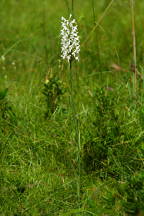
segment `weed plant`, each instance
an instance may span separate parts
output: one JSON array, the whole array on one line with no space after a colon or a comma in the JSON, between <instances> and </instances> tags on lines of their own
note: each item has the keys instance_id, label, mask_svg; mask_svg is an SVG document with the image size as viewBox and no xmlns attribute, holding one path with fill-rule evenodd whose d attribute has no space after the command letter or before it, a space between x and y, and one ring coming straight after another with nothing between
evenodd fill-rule
<instances>
[{"instance_id":1,"label":"weed plant","mask_svg":"<svg viewBox=\"0 0 144 216\"><path fill-rule=\"evenodd\" d=\"M17 119L16 121L16 116L13 109L11 104L7 99L8 90L7 88L1 91L0 92L0 132L6 135L4 136L7 136L11 130L12 131L13 131L16 125Z\"/></svg>"},{"instance_id":2,"label":"weed plant","mask_svg":"<svg viewBox=\"0 0 144 216\"><path fill-rule=\"evenodd\" d=\"M45 113L45 117L50 117L56 110L57 109L60 102L61 98L65 92L65 88L61 80L57 77L51 77L50 79L46 79L45 83L44 84L43 94L44 94L47 107L47 109Z\"/></svg>"}]
</instances>

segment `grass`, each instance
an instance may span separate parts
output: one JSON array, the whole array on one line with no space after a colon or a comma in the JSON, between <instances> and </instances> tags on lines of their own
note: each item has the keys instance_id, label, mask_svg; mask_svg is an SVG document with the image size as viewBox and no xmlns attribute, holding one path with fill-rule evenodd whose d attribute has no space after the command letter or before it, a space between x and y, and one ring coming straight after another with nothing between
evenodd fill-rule
<instances>
[{"instance_id":1,"label":"grass","mask_svg":"<svg viewBox=\"0 0 144 216\"><path fill-rule=\"evenodd\" d=\"M67 73L67 65L60 59L60 16L68 17L71 6L70 1L55 0L55 5L52 0L46 1L32 0L19 2L15 0L2 0L0 12L1 16L0 34L0 56L4 56L0 61L0 147L1 151L0 164L0 215L5 216L46 216L57 215L64 216L85 215L108 216L144 215L144 206L143 202L144 188L143 182L144 178L144 143L144 113L143 102L144 98L143 85L144 68L143 41L143 30L142 26L144 3L141 1L135 2L135 23L136 43L134 48L134 40L132 36L131 9L129 0L110 1L106 0L96 1L73 1L73 10L78 22L81 41L81 54L79 63L74 63L72 68L73 76L74 102L77 106L76 115L79 122L79 129L81 137L80 160L80 178L79 180L77 161L78 149L75 140L75 130L72 115L72 110L69 104L69 83ZM137 92L133 95L133 70L132 66L134 56L133 49L137 52ZM77 184L80 180L80 203L77 194ZM49 80L48 85L45 84L45 79Z\"/></svg>"}]
</instances>

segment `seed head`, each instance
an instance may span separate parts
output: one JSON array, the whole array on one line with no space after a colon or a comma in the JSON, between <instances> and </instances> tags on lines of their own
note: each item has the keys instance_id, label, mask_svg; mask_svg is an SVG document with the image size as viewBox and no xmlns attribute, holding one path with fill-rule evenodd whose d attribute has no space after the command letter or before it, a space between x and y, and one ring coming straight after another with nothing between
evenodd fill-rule
<instances>
[{"instance_id":1,"label":"seed head","mask_svg":"<svg viewBox=\"0 0 144 216\"><path fill-rule=\"evenodd\" d=\"M61 32L61 56L62 58L67 60L68 62L74 59L78 61L79 61L80 43L79 39L77 26L76 21L77 20L73 19L71 13L68 20L63 17L61 19L61 23L62 27Z\"/></svg>"}]
</instances>

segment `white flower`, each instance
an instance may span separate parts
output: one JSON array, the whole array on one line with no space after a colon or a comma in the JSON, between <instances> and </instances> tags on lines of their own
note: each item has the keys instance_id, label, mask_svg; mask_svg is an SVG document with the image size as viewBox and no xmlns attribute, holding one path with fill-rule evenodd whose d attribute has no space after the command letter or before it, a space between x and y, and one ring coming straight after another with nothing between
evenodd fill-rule
<instances>
[{"instance_id":1,"label":"white flower","mask_svg":"<svg viewBox=\"0 0 144 216\"><path fill-rule=\"evenodd\" d=\"M62 58L67 60L68 62L74 59L79 61L80 43L78 33L77 25L75 19L73 19L71 13L70 16L68 20L63 17L61 18L62 24L61 22L62 27L61 32L61 56Z\"/></svg>"}]
</instances>

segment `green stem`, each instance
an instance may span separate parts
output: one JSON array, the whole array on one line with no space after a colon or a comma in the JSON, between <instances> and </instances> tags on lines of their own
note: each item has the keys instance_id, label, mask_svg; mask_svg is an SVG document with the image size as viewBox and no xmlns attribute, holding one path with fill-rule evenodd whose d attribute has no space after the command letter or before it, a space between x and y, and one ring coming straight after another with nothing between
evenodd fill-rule
<instances>
[{"instance_id":1,"label":"green stem","mask_svg":"<svg viewBox=\"0 0 144 216\"><path fill-rule=\"evenodd\" d=\"M47 35L46 28L47 30L46 25L46 19L47 21L46 14L46 7L47 9L46 1L44 1L43 4L44 4L43 7L43 13L42 20L43 18L42 23L42 32L44 40L44 47L45 57L45 61L46 69L44 70L47 70L48 66L48 58L49 60L48 56L48 52L49 54L47 47L46 43L47 45Z\"/></svg>"},{"instance_id":2,"label":"green stem","mask_svg":"<svg viewBox=\"0 0 144 216\"><path fill-rule=\"evenodd\" d=\"M92 7L93 15L94 25L96 22L95 9L95 7L94 0L92 0Z\"/></svg>"},{"instance_id":3,"label":"green stem","mask_svg":"<svg viewBox=\"0 0 144 216\"><path fill-rule=\"evenodd\" d=\"M70 13L70 9L69 5L68 0L64 0L65 3L68 10L68 16Z\"/></svg>"},{"instance_id":4,"label":"green stem","mask_svg":"<svg viewBox=\"0 0 144 216\"><path fill-rule=\"evenodd\" d=\"M74 16L74 0L72 0L72 16Z\"/></svg>"},{"instance_id":5,"label":"green stem","mask_svg":"<svg viewBox=\"0 0 144 216\"><path fill-rule=\"evenodd\" d=\"M80 203L80 173L81 169L80 162L80 152L81 148L80 135L80 129L79 120L77 114L77 110L78 110L75 103L75 99L74 86L74 82L72 70L72 61L70 61L69 64L69 78L70 94L70 105L72 112L72 128L70 129L74 130L73 129L75 130L75 134L74 137L75 143L77 147L77 168L78 166L77 173L77 191L78 203Z\"/></svg>"},{"instance_id":6,"label":"green stem","mask_svg":"<svg viewBox=\"0 0 144 216\"><path fill-rule=\"evenodd\" d=\"M134 79L133 81L134 83L134 93L136 93L137 85L137 58L136 43L136 38L135 23L135 9L134 0L130 0L131 10L132 27L132 34L133 50L133 64L132 68L133 66L134 77L133 75Z\"/></svg>"}]
</instances>

